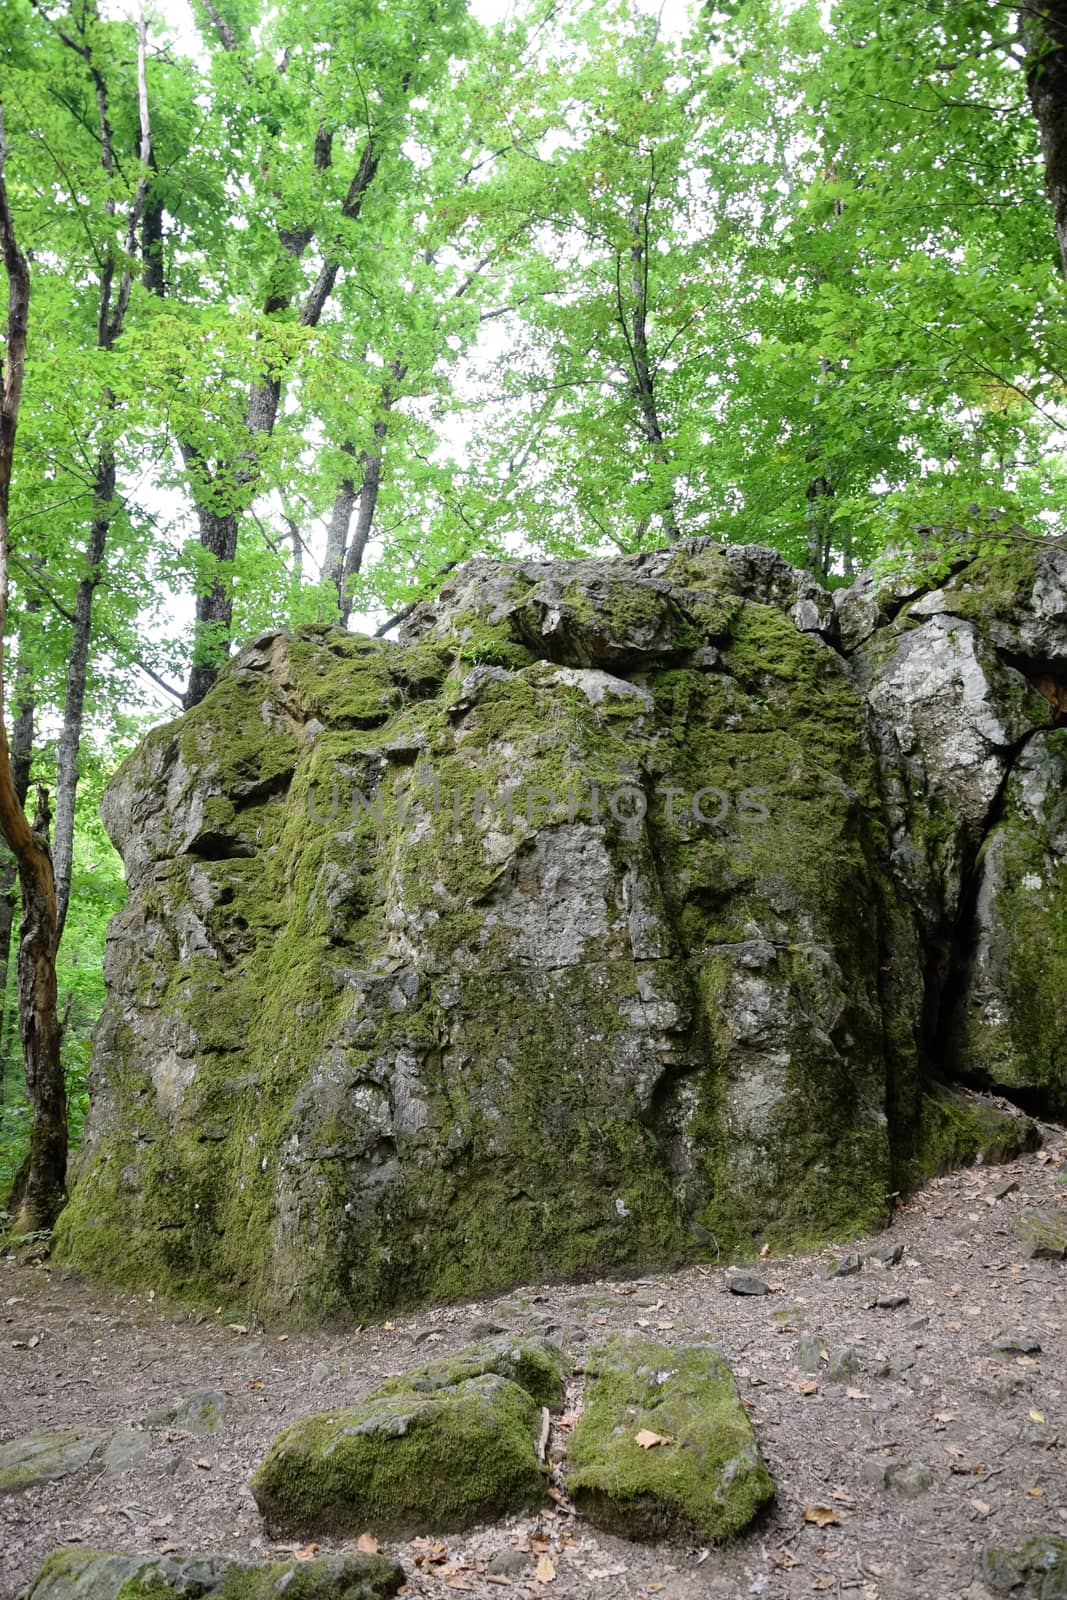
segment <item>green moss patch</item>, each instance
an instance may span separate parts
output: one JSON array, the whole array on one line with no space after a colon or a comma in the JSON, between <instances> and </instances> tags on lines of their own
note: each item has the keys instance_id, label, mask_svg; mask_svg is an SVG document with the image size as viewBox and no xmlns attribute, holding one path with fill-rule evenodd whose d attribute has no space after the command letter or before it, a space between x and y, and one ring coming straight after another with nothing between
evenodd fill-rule
<instances>
[{"instance_id":1,"label":"green moss patch","mask_svg":"<svg viewBox=\"0 0 1067 1600\"><path fill-rule=\"evenodd\" d=\"M676 1349L637 1337L617 1336L594 1349L587 1364L588 1378L583 1415L572 1437L566 1486L578 1507L598 1527L633 1538L688 1537L719 1540L741 1533L773 1496L774 1487L725 1358L711 1346L699 1345Z\"/></svg>"}]
</instances>

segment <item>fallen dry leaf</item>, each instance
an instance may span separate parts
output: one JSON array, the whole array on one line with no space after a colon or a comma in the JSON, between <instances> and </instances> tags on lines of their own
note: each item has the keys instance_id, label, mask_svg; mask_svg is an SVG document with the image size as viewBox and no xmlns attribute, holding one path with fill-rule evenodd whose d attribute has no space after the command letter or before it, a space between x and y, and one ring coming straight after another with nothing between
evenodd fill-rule
<instances>
[{"instance_id":1,"label":"fallen dry leaf","mask_svg":"<svg viewBox=\"0 0 1067 1600\"><path fill-rule=\"evenodd\" d=\"M1038 1423L1044 1423L1046 1419L1043 1414L1035 1410L1031 1409L1028 1414L1030 1419L1031 1420Z\"/></svg>"},{"instance_id":2,"label":"fallen dry leaf","mask_svg":"<svg viewBox=\"0 0 1067 1600\"><path fill-rule=\"evenodd\" d=\"M355 1541L355 1549L361 1553L374 1554L379 1553L379 1544L375 1536L369 1532L364 1532L359 1535Z\"/></svg>"},{"instance_id":3,"label":"fallen dry leaf","mask_svg":"<svg viewBox=\"0 0 1067 1600\"><path fill-rule=\"evenodd\" d=\"M821 1505L804 1506L803 1513L804 1521L820 1528L829 1526L840 1525L840 1519L832 1507Z\"/></svg>"},{"instance_id":4,"label":"fallen dry leaf","mask_svg":"<svg viewBox=\"0 0 1067 1600\"><path fill-rule=\"evenodd\" d=\"M544 1553L538 1559L535 1571L535 1578L537 1582L545 1584L553 1582L557 1576L555 1566L550 1556Z\"/></svg>"},{"instance_id":5,"label":"fallen dry leaf","mask_svg":"<svg viewBox=\"0 0 1067 1600\"><path fill-rule=\"evenodd\" d=\"M793 1391L803 1396L811 1396L820 1393L820 1385L816 1380L792 1381L789 1386Z\"/></svg>"},{"instance_id":6,"label":"fallen dry leaf","mask_svg":"<svg viewBox=\"0 0 1067 1600\"><path fill-rule=\"evenodd\" d=\"M299 1562L307 1562L312 1560L321 1547L316 1543L311 1543L298 1549L293 1552L294 1559Z\"/></svg>"},{"instance_id":7,"label":"fallen dry leaf","mask_svg":"<svg viewBox=\"0 0 1067 1600\"><path fill-rule=\"evenodd\" d=\"M668 1445L674 1442L673 1437L660 1435L646 1429L642 1429L634 1437L634 1442L643 1449L649 1449L659 1446Z\"/></svg>"},{"instance_id":8,"label":"fallen dry leaf","mask_svg":"<svg viewBox=\"0 0 1067 1600\"><path fill-rule=\"evenodd\" d=\"M992 1507L984 1501L976 1497L971 1497L969 1502L972 1506L980 1515L984 1517L989 1515Z\"/></svg>"}]
</instances>

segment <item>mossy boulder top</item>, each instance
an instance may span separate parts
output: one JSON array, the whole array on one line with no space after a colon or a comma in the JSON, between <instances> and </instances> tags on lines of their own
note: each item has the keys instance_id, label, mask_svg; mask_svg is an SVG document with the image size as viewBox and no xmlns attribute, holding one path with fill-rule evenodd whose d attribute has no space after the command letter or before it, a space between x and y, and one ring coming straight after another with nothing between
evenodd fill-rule
<instances>
[{"instance_id":1,"label":"mossy boulder top","mask_svg":"<svg viewBox=\"0 0 1067 1600\"><path fill-rule=\"evenodd\" d=\"M342 1320L551 1276L579 1276L808 1241L875 1224L927 1146L928 1067L1020 1091L1051 1111L1067 1109L1067 729L1058 726L1067 666L1067 556L1055 543L1012 546L961 562L941 587L867 580L833 596L769 550L690 540L639 557L546 563L477 560L458 570L395 644L321 626L265 635L235 657L203 704L147 738L109 788L104 819L125 860L130 899L109 933L106 1005L93 1048L89 1131L55 1245L60 1257L99 1277L243 1303L294 1321Z\"/></svg>"}]
</instances>

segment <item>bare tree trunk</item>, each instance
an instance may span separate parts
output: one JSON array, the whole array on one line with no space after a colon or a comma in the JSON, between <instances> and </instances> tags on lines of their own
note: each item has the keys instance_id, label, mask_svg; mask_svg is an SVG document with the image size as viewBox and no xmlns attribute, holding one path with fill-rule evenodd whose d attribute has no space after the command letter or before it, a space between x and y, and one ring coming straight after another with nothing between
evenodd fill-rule
<instances>
[{"instance_id":1,"label":"bare tree trunk","mask_svg":"<svg viewBox=\"0 0 1067 1600\"><path fill-rule=\"evenodd\" d=\"M808 511L808 565L810 570L819 581L824 583L828 577L831 553L832 530L829 518L835 491L829 479L822 474L809 481L806 492Z\"/></svg>"},{"instance_id":2,"label":"bare tree trunk","mask_svg":"<svg viewBox=\"0 0 1067 1600\"><path fill-rule=\"evenodd\" d=\"M654 155L650 160L649 182L642 205L634 210L631 220L630 277L631 315L628 320L623 309L620 268L616 270L617 311L628 348L631 366L631 389L639 409L641 428L649 443L653 461L658 467L669 468L670 456L660 422L655 390L655 373L648 346L647 329L649 306L649 265L648 238L649 214L654 191L655 173ZM660 510L668 540L677 540L681 535L672 487L665 497Z\"/></svg>"},{"instance_id":3,"label":"bare tree trunk","mask_svg":"<svg viewBox=\"0 0 1067 1600\"><path fill-rule=\"evenodd\" d=\"M94 492L99 513L91 525L86 557L86 568L77 585L70 653L68 660L63 722L57 746L56 807L54 862L59 930L61 936L70 898L79 750L83 724L92 622L92 609L108 532L116 479L114 458L108 453L101 460Z\"/></svg>"},{"instance_id":4,"label":"bare tree trunk","mask_svg":"<svg viewBox=\"0 0 1067 1600\"><path fill-rule=\"evenodd\" d=\"M25 1233L51 1227L65 1194L67 1144L66 1101L60 1050L60 1027L57 1013L55 964L58 945L58 924L53 869L47 837L48 811L43 791L32 828L16 792L14 767L4 717L4 645L9 594L10 492L25 365L31 282L27 262L17 242L6 189L6 141L0 104L0 240L8 289L7 335L0 416L0 832L17 861L22 908L18 963L19 1018L28 1096L32 1111L29 1155L15 1183L13 1233Z\"/></svg>"},{"instance_id":5,"label":"bare tree trunk","mask_svg":"<svg viewBox=\"0 0 1067 1600\"><path fill-rule=\"evenodd\" d=\"M269 439L276 423L283 386L282 375L262 373L249 386L244 422L251 441L239 460L219 466L209 480L205 473L193 491L203 549L215 558L215 573L209 589L197 596L192 668L184 699L187 710L197 704L210 690L229 651L232 628L233 600L230 566L236 555L241 510L251 504L260 475L259 444ZM339 212L348 221L357 220L381 159L376 139L369 135ZM299 311L301 326L316 327L340 272L340 261L327 256ZM279 242L283 255L299 260L313 238L311 229L279 230ZM332 139L321 127L315 139L313 162L322 171L332 164ZM212 509L212 496L221 484L236 492L239 507L221 516ZM291 296L270 292L263 304L264 317L288 309ZM185 442L179 441L187 465L196 458ZM220 39L227 50L236 46L220 31Z\"/></svg>"},{"instance_id":6,"label":"bare tree trunk","mask_svg":"<svg viewBox=\"0 0 1067 1600\"><path fill-rule=\"evenodd\" d=\"M33 849L17 851L21 894L21 912L17 978L20 1030L27 1095L32 1111L28 1154L14 1184L10 1203L15 1213L10 1232L18 1236L50 1228L65 1201L68 1143L66 1092L61 1057L62 1031L57 1008L56 961L59 939L54 879L48 843L49 808L47 792L41 788L31 834ZM0 825L4 825L3 803L0 799Z\"/></svg>"},{"instance_id":7,"label":"bare tree trunk","mask_svg":"<svg viewBox=\"0 0 1067 1600\"><path fill-rule=\"evenodd\" d=\"M98 452L94 486L94 513L85 554L85 565L77 587L65 689L63 724L57 746L57 772L54 870L57 906L58 937L62 937L70 896L78 770L92 629L93 605L114 508L117 468L109 436ZM101 273L97 323L99 348L110 351L123 331L133 283L132 263L140 241L154 232L155 224L145 213L152 166L152 148L147 83L147 24L143 13L138 23L137 78L139 123L139 178L126 221L124 245L127 262L114 295L114 256L110 240ZM94 64L90 46L73 46L85 60L96 87L102 167L109 181L114 178L113 144L107 83ZM105 388L107 417L117 408L113 392ZM110 196L106 206L110 217L117 217L117 204Z\"/></svg>"},{"instance_id":8,"label":"bare tree trunk","mask_svg":"<svg viewBox=\"0 0 1067 1600\"><path fill-rule=\"evenodd\" d=\"M4 847L0 853L0 1104L7 1103L7 1069L13 1033L17 1033L17 1003L9 1010L7 1002L11 949L17 903L17 862ZM19 803L24 809L29 786L34 732L35 708L30 666L21 656L16 671L13 697L16 711L12 732L11 751L13 786ZM25 608L29 611L39 610L39 601L31 600Z\"/></svg>"},{"instance_id":9,"label":"bare tree trunk","mask_svg":"<svg viewBox=\"0 0 1067 1600\"><path fill-rule=\"evenodd\" d=\"M1024 0L1019 11L1028 54L1027 77L1028 93L1038 126L1045 165L1046 182L1052 207L1063 272L1067 277L1067 0Z\"/></svg>"},{"instance_id":10,"label":"bare tree trunk","mask_svg":"<svg viewBox=\"0 0 1067 1600\"><path fill-rule=\"evenodd\" d=\"M232 598L229 569L236 556L238 525L236 514L230 513L219 516L202 499L197 506L201 547L215 558L214 571L209 588L197 595L194 630L194 652L189 681L184 698L185 709L190 709L201 701L217 679L220 664L228 649L232 618Z\"/></svg>"}]
</instances>

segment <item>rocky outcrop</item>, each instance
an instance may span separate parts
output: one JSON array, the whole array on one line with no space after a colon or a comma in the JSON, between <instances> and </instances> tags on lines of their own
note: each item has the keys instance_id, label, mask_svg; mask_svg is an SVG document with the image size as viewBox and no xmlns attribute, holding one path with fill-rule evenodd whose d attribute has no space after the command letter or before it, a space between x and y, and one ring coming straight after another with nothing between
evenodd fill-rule
<instances>
[{"instance_id":1,"label":"rocky outcrop","mask_svg":"<svg viewBox=\"0 0 1067 1600\"><path fill-rule=\"evenodd\" d=\"M1063 686L1067 672L1067 557L1059 545L1020 545L967 561L936 591L866 582L833 597L769 550L695 540L616 561L469 562L393 644L322 627L264 636L235 659L205 703L148 738L111 785L104 818L126 861L130 897L108 940L108 1001L95 1042L89 1134L56 1243L60 1256L99 1276L248 1300L266 1311L315 1322L552 1275L594 1274L686 1257L714 1257L877 1225L900 1184L940 1161L935 1077L1009 1088L1037 1108L1067 1108L1064 1008Z\"/></svg>"}]
</instances>

